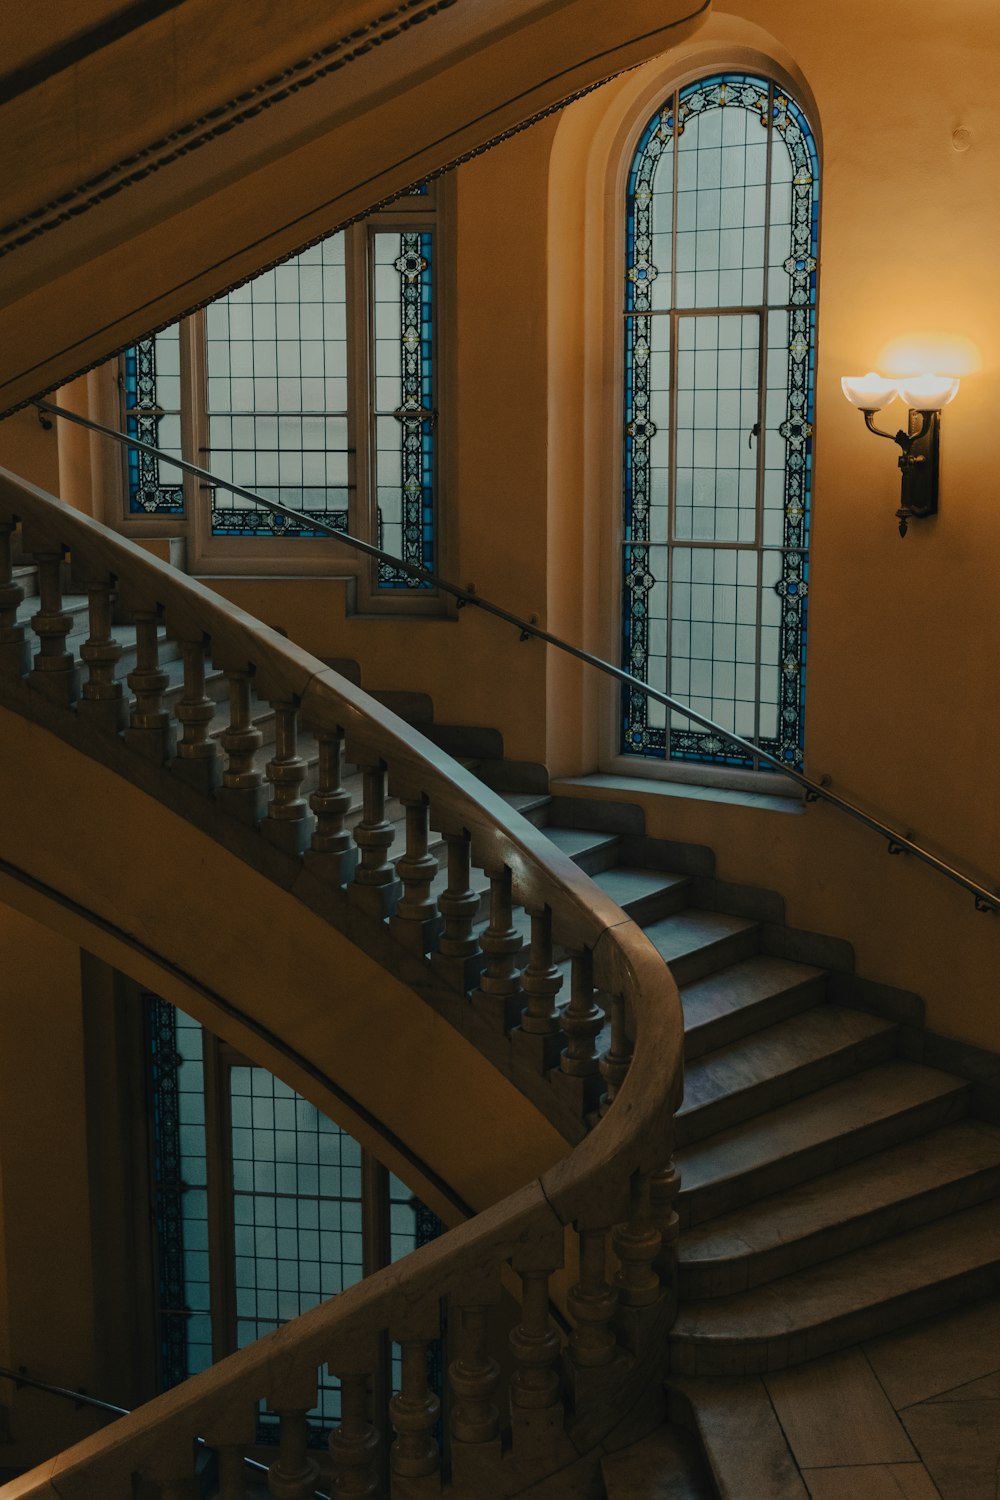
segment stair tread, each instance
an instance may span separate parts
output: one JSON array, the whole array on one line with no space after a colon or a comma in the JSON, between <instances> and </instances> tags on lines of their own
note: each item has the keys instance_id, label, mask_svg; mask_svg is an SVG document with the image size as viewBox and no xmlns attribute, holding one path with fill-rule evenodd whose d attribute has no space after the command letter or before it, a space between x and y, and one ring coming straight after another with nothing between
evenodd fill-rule
<instances>
[{"instance_id":1,"label":"stair tread","mask_svg":"<svg viewBox=\"0 0 1000 1500\"><path fill-rule=\"evenodd\" d=\"M717 1049L690 1063L685 1070L685 1098L678 1115L686 1116L718 1100L772 1080L777 1081L818 1062L870 1040L894 1036L896 1024L875 1015L830 1004L825 1004L767 1027L746 1037Z\"/></svg>"},{"instance_id":2,"label":"stair tread","mask_svg":"<svg viewBox=\"0 0 1000 1500\"><path fill-rule=\"evenodd\" d=\"M754 955L729 966L723 970L683 986L681 992L686 1030L691 1031L787 990L824 978L825 970L770 955Z\"/></svg>"},{"instance_id":3,"label":"stair tread","mask_svg":"<svg viewBox=\"0 0 1000 1500\"><path fill-rule=\"evenodd\" d=\"M624 908L631 903L653 896L676 891L689 885L689 876L668 874L649 870L617 865L593 875L594 881L611 899Z\"/></svg>"},{"instance_id":4,"label":"stair tread","mask_svg":"<svg viewBox=\"0 0 1000 1500\"><path fill-rule=\"evenodd\" d=\"M682 1305L670 1340L764 1341L831 1322L992 1265L1000 1265L1000 1197L886 1240L727 1298Z\"/></svg>"},{"instance_id":5,"label":"stair tread","mask_svg":"<svg viewBox=\"0 0 1000 1500\"><path fill-rule=\"evenodd\" d=\"M970 1119L943 1126L932 1134L896 1145L826 1174L734 1210L683 1232L678 1253L683 1265L736 1260L776 1248L915 1197L933 1189L1000 1166L1000 1129L982 1120Z\"/></svg>"},{"instance_id":6,"label":"stair tread","mask_svg":"<svg viewBox=\"0 0 1000 1500\"><path fill-rule=\"evenodd\" d=\"M730 937L755 931L759 925L752 920L722 912L693 908L663 918L647 926L646 934L668 964L708 945Z\"/></svg>"},{"instance_id":7,"label":"stair tread","mask_svg":"<svg viewBox=\"0 0 1000 1500\"><path fill-rule=\"evenodd\" d=\"M596 851L614 848L619 843L618 836L571 828L551 826L543 829L547 839L568 856L574 859Z\"/></svg>"},{"instance_id":8,"label":"stair tread","mask_svg":"<svg viewBox=\"0 0 1000 1500\"><path fill-rule=\"evenodd\" d=\"M768 1162L775 1162L793 1152L841 1137L847 1132L886 1120L905 1110L969 1089L966 1080L923 1065L896 1060L826 1087L676 1152L682 1175L682 1195L707 1184L733 1178Z\"/></svg>"}]
</instances>

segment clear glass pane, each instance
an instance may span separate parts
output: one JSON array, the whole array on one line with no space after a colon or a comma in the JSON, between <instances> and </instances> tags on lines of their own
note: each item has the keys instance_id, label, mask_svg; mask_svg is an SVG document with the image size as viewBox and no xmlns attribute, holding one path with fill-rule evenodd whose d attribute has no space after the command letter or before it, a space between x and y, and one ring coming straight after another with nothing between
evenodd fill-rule
<instances>
[{"instance_id":1,"label":"clear glass pane","mask_svg":"<svg viewBox=\"0 0 1000 1500\"><path fill-rule=\"evenodd\" d=\"M759 318L754 316L699 316L678 319L677 404L674 530L675 539L753 542L756 531L756 445L751 435L758 418Z\"/></svg>"}]
</instances>

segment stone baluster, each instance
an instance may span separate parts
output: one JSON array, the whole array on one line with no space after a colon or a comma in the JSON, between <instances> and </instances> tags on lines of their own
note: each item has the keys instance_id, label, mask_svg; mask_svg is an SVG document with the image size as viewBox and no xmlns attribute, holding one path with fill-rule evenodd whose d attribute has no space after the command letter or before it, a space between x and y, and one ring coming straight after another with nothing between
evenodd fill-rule
<instances>
[{"instance_id":1,"label":"stone baluster","mask_svg":"<svg viewBox=\"0 0 1000 1500\"><path fill-rule=\"evenodd\" d=\"M637 1172L631 1177L629 1219L615 1228L612 1238L615 1252L621 1264L615 1279L619 1300L619 1334L625 1346L634 1353L638 1352L644 1312L660 1300L660 1280L654 1265L661 1249L660 1233L652 1221L650 1210L651 1173Z\"/></svg>"},{"instance_id":2,"label":"stone baluster","mask_svg":"<svg viewBox=\"0 0 1000 1500\"><path fill-rule=\"evenodd\" d=\"M623 995L614 995L611 1002L611 1035L609 1049L600 1062L600 1070L605 1082L606 1093L601 1105L601 1114L605 1114L612 1104L625 1080L632 1060L632 1045L626 1029L626 1009Z\"/></svg>"},{"instance_id":3,"label":"stone baluster","mask_svg":"<svg viewBox=\"0 0 1000 1500\"><path fill-rule=\"evenodd\" d=\"M174 712L182 727L182 738L177 742L174 774L205 792L216 789L221 779L221 766L218 743L209 735L209 728L216 710L215 702L207 695L205 685L205 648L202 639L185 641L181 645L184 673L183 692Z\"/></svg>"},{"instance_id":4,"label":"stone baluster","mask_svg":"<svg viewBox=\"0 0 1000 1500\"><path fill-rule=\"evenodd\" d=\"M438 1475L440 1456L434 1431L439 1415L440 1401L428 1384L427 1359L429 1339L408 1336L400 1340L402 1359L401 1390L389 1401L390 1419L397 1436L390 1453L393 1497L428 1492L435 1486L415 1485L412 1481Z\"/></svg>"},{"instance_id":5,"label":"stone baluster","mask_svg":"<svg viewBox=\"0 0 1000 1500\"><path fill-rule=\"evenodd\" d=\"M513 925L512 878L510 868L503 866L486 872L490 882L490 923L480 935L480 945L487 959L477 989L472 996L472 1003L494 1028L507 1033L519 1020L523 1002L520 973L516 966L516 959L522 948L522 937Z\"/></svg>"},{"instance_id":6,"label":"stone baluster","mask_svg":"<svg viewBox=\"0 0 1000 1500\"><path fill-rule=\"evenodd\" d=\"M338 886L352 880L357 860L357 850L345 821L351 806L351 792L343 786L343 733L339 728L333 730L319 729L315 731L319 749L318 784L309 801L316 820L310 847L305 856L306 866L320 878Z\"/></svg>"},{"instance_id":7,"label":"stone baluster","mask_svg":"<svg viewBox=\"0 0 1000 1500\"><path fill-rule=\"evenodd\" d=\"M474 928L474 921L479 909L480 897L471 887L471 839L467 831L444 833L447 850L447 886L438 899L438 906L444 920L444 928L433 957L434 966L442 972L448 981L464 991L478 979L483 963L483 957Z\"/></svg>"},{"instance_id":8,"label":"stone baluster","mask_svg":"<svg viewBox=\"0 0 1000 1500\"><path fill-rule=\"evenodd\" d=\"M361 766L363 781L363 817L354 830L354 837L359 849L360 857L349 892L352 901L378 920L384 919L394 910L400 894L401 887L394 865L386 858L394 838L393 825L385 817L386 773L384 765L380 762Z\"/></svg>"},{"instance_id":9,"label":"stone baluster","mask_svg":"<svg viewBox=\"0 0 1000 1500\"><path fill-rule=\"evenodd\" d=\"M575 1365L584 1369L605 1366L613 1361L616 1353L616 1341L613 1324L618 1302L617 1294L606 1278L606 1265L608 1230L603 1228L580 1228L579 1233L580 1270L578 1282L570 1289L568 1300L569 1310L576 1325L570 1337L570 1352Z\"/></svg>"},{"instance_id":10,"label":"stone baluster","mask_svg":"<svg viewBox=\"0 0 1000 1500\"><path fill-rule=\"evenodd\" d=\"M494 1400L500 1373L499 1364L490 1356L488 1346L488 1306L459 1303L459 1355L449 1367L449 1378L452 1395L451 1429L454 1440L464 1444L494 1444L499 1457L499 1410Z\"/></svg>"},{"instance_id":11,"label":"stone baluster","mask_svg":"<svg viewBox=\"0 0 1000 1500\"><path fill-rule=\"evenodd\" d=\"M218 1462L218 1500L247 1500L248 1495L247 1478L247 1467L245 1461L246 1450L243 1445L218 1445L216 1449Z\"/></svg>"},{"instance_id":12,"label":"stone baluster","mask_svg":"<svg viewBox=\"0 0 1000 1500\"><path fill-rule=\"evenodd\" d=\"M172 750L172 728L170 714L163 706L162 695L170 681L159 665L158 612L154 610L135 611L137 655L136 666L127 676L128 685L135 698L125 735L126 744L157 763L166 762Z\"/></svg>"},{"instance_id":13,"label":"stone baluster","mask_svg":"<svg viewBox=\"0 0 1000 1500\"><path fill-rule=\"evenodd\" d=\"M677 1246L679 1235L679 1220L676 1204L681 1185L680 1175L672 1161L650 1175L650 1215L652 1224L660 1234L661 1248L653 1264L667 1299L669 1320L673 1322L677 1301Z\"/></svg>"},{"instance_id":14,"label":"stone baluster","mask_svg":"<svg viewBox=\"0 0 1000 1500\"><path fill-rule=\"evenodd\" d=\"M335 1376L341 1384L341 1424L331 1432L329 1442L335 1491L338 1500L366 1500L377 1495L379 1490L378 1470L379 1436L371 1421L368 1387L369 1376L364 1373L341 1373Z\"/></svg>"},{"instance_id":15,"label":"stone baluster","mask_svg":"<svg viewBox=\"0 0 1000 1500\"><path fill-rule=\"evenodd\" d=\"M428 952L433 946L442 928L442 920L438 913L437 904L431 894L431 884L438 873L438 861L429 850L429 808L426 796L403 799L406 817L406 852L396 863L396 870L402 882L403 893L390 924L394 936L409 949L420 954Z\"/></svg>"},{"instance_id":16,"label":"stone baluster","mask_svg":"<svg viewBox=\"0 0 1000 1500\"><path fill-rule=\"evenodd\" d=\"M561 1028L556 997L563 984L562 975L553 961L552 917L548 907L530 911L531 932L529 961L521 976L522 990L527 1002L521 1016L520 1025L512 1034L512 1044L518 1053L529 1058L538 1072L546 1072L558 1063L565 1038Z\"/></svg>"},{"instance_id":17,"label":"stone baluster","mask_svg":"<svg viewBox=\"0 0 1000 1500\"><path fill-rule=\"evenodd\" d=\"M39 610L32 618L32 627L39 640L39 650L35 656L30 678L31 685L59 704L70 705L77 698L77 673L73 657L66 647L66 641L73 624L72 616L62 610L61 551L35 552L39 583Z\"/></svg>"},{"instance_id":18,"label":"stone baluster","mask_svg":"<svg viewBox=\"0 0 1000 1500\"><path fill-rule=\"evenodd\" d=\"M316 1461L309 1457L307 1408L288 1409L277 1405L272 1407L279 1419L279 1454L268 1470L268 1489L275 1500L311 1500L319 1479L319 1467Z\"/></svg>"},{"instance_id":19,"label":"stone baluster","mask_svg":"<svg viewBox=\"0 0 1000 1500\"><path fill-rule=\"evenodd\" d=\"M248 1470L243 1459L256 1442L258 1413L256 1402L238 1399L229 1402L212 1416L202 1434L207 1444L216 1451L218 1460L218 1500L245 1500L248 1495Z\"/></svg>"},{"instance_id":20,"label":"stone baluster","mask_svg":"<svg viewBox=\"0 0 1000 1500\"><path fill-rule=\"evenodd\" d=\"M294 854L302 854L309 841L313 826L313 819L305 798L301 794L301 787L307 773L307 764L297 749L297 730L298 704L290 699L273 703L275 715L275 755L267 762L267 777L273 789L262 831L274 846Z\"/></svg>"},{"instance_id":21,"label":"stone baluster","mask_svg":"<svg viewBox=\"0 0 1000 1500\"><path fill-rule=\"evenodd\" d=\"M151 1483L160 1500L200 1500L201 1482L196 1475L195 1446L193 1438L186 1438L180 1434L168 1433L164 1438L161 1446L142 1463L140 1481L147 1480L147 1489L139 1492L146 1493Z\"/></svg>"},{"instance_id":22,"label":"stone baluster","mask_svg":"<svg viewBox=\"0 0 1000 1500\"><path fill-rule=\"evenodd\" d=\"M218 796L228 812L246 822L256 824L263 818L266 806L266 791L261 774L255 767L255 756L262 743L262 736L251 720L251 672L246 669L225 671L229 687L230 722L220 739L228 759Z\"/></svg>"},{"instance_id":23,"label":"stone baluster","mask_svg":"<svg viewBox=\"0 0 1000 1500\"><path fill-rule=\"evenodd\" d=\"M82 720L89 721L105 732L116 734L126 727L128 709L121 683L116 677L116 669L122 654L122 648L112 635L112 616L113 588L110 578L88 583L90 635L80 648L80 655L88 670L88 676L82 687L78 711Z\"/></svg>"},{"instance_id":24,"label":"stone baluster","mask_svg":"<svg viewBox=\"0 0 1000 1500\"><path fill-rule=\"evenodd\" d=\"M24 597L24 591L14 579L12 561L12 538L15 528L14 521L0 519L0 674L7 676L23 676L30 669L30 648L25 636L24 628L17 620L18 609Z\"/></svg>"},{"instance_id":25,"label":"stone baluster","mask_svg":"<svg viewBox=\"0 0 1000 1500\"><path fill-rule=\"evenodd\" d=\"M564 1424L559 1372L560 1344L549 1315L549 1279L554 1266L546 1269L531 1264L518 1268L522 1283L521 1319L508 1336L515 1367L510 1382L512 1437L515 1458L551 1460ZM554 1250L548 1258L556 1258Z\"/></svg>"},{"instance_id":26,"label":"stone baluster","mask_svg":"<svg viewBox=\"0 0 1000 1500\"><path fill-rule=\"evenodd\" d=\"M604 1024L605 1017L602 1008L596 1003L593 979L593 960L590 950L585 949L572 956L570 1004L562 1011L561 1023L568 1042L560 1060L560 1074L553 1080L576 1114L583 1116L595 1110L599 1104L603 1080L599 1068L596 1049L596 1039Z\"/></svg>"}]
</instances>

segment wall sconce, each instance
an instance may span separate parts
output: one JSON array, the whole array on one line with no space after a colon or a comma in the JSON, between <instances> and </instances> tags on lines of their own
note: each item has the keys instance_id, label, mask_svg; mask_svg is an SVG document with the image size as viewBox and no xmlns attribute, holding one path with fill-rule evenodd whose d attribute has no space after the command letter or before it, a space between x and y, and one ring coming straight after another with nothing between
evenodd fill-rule
<instances>
[{"instance_id":1,"label":"wall sconce","mask_svg":"<svg viewBox=\"0 0 1000 1500\"><path fill-rule=\"evenodd\" d=\"M897 514L900 535L905 537L910 518L925 518L937 513L940 411L957 393L960 380L935 374L902 377L894 382L871 372L864 376L841 378L844 396L863 412L866 428L875 435L895 442L902 450L898 462L901 473L901 504ZM909 406L908 431L883 432L874 425L873 417L899 395Z\"/></svg>"}]
</instances>

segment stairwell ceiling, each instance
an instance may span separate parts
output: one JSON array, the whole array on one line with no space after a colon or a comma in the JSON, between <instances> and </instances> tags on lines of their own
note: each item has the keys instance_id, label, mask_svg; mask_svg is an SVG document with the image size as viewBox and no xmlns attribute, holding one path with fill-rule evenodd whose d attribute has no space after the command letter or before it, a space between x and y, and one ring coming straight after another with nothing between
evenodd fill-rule
<instances>
[{"instance_id":1,"label":"stairwell ceiling","mask_svg":"<svg viewBox=\"0 0 1000 1500\"><path fill-rule=\"evenodd\" d=\"M6 167L0 197L0 415L56 385L434 172L455 163L580 93L690 36L707 14L711 0L634 0L626 7L595 0L308 0L278 7L270 0L153 0L125 7L81 0L42 14L34 42L22 16L0 20L0 39L9 70L0 80L0 130Z\"/></svg>"}]
</instances>

